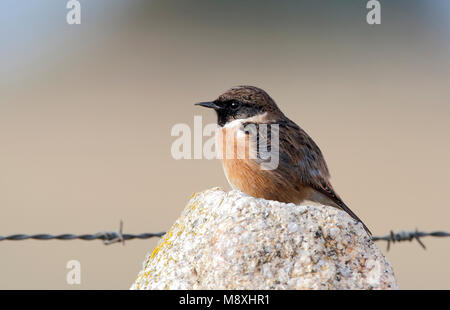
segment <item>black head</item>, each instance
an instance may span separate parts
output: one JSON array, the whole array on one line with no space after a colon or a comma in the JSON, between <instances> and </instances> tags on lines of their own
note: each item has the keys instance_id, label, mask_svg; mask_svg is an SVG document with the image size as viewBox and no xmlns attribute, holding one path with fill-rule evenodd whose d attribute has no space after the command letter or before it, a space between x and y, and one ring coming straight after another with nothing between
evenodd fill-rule
<instances>
[{"instance_id":1,"label":"black head","mask_svg":"<svg viewBox=\"0 0 450 310\"><path fill-rule=\"evenodd\" d=\"M214 109L216 111L218 118L218 125L223 126L227 123L237 119L246 119L266 112L278 115L282 114L273 100L265 91L259 88L251 86L239 86L230 89L221 95L215 100L210 102L201 102L196 104L201 106Z\"/></svg>"}]
</instances>

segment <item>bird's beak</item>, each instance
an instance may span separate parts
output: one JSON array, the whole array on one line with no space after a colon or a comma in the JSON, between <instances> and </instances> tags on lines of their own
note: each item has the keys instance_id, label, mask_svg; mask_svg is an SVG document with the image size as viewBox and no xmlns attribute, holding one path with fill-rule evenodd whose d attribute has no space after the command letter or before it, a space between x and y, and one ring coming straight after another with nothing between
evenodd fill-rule
<instances>
[{"instance_id":1,"label":"bird's beak","mask_svg":"<svg viewBox=\"0 0 450 310\"><path fill-rule=\"evenodd\" d=\"M195 104L196 105L197 105L208 108L213 108L211 109L217 110L221 108L213 102L200 102Z\"/></svg>"}]
</instances>

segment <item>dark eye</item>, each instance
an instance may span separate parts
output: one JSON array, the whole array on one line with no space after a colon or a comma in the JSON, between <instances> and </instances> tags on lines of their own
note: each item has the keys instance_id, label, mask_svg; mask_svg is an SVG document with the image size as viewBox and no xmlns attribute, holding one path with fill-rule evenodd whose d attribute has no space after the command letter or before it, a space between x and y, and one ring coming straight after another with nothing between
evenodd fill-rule
<instances>
[{"instance_id":1,"label":"dark eye","mask_svg":"<svg viewBox=\"0 0 450 310\"><path fill-rule=\"evenodd\" d=\"M230 104L231 109L236 109L241 105L240 102L234 101Z\"/></svg>"}]
</instances>

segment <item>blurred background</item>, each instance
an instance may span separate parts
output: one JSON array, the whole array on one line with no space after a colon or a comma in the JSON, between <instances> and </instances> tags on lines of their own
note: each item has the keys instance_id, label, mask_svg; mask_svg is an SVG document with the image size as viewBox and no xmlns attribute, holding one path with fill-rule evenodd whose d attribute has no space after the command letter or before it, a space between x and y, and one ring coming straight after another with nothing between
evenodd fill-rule
<instances>
[{"instance_id":1,"label":"blurred background","mask_svg":"<svg viewBox=\"0 0 450 310\"><path fill-rule=\"evenodd\" d=\"M179 122L193 125L194 115L204 115L204 124L216 121L214 113L194 106L195 102L213 99L230 87L242 84L259 86L267 91L289 117L303 127L321 147L330 168L335 189L376 235L385 235L392 229L450 230L450 203L448 199L450 166L450 2L445 0L381 1L381 25L367 25L366 1L261 1L81 0L81 25L67 25L65 0L1 0L0 9L0 235L23 233L95 233L102 230L116 231L121 218L126 233L166 231L180 214L192 193L218 186L229 189L218 160L174 160L171 155L171 127ZM152 239L105 246L99 241L0 241L0 289L128 289L138 274L146 253L152 251L158 240ZM450 239L424 238L426 252L415 242L395 244L386 252L386 243L377 243L393 266L401 289L450 289ZM68 285L66 264L70 259L81 262L81 285Z\"/></svg>"}]
</instances>

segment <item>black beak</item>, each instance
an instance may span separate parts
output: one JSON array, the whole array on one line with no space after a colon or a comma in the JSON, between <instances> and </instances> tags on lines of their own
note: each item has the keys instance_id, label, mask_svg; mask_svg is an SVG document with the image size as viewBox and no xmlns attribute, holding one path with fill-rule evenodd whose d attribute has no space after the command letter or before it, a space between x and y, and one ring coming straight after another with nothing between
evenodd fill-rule
<instances>
[{"instance_id":1,"label":"black beak","mask_svg":"<svg viewBox=\"0 0 450 310\"><path fill-rule=\"evenodd\" d=\"M208 108L213 108L211 109L217 110L221 108L213 102L200 102L195 104L196 105L197 105Z\"/></svg>"}]
</instances>

